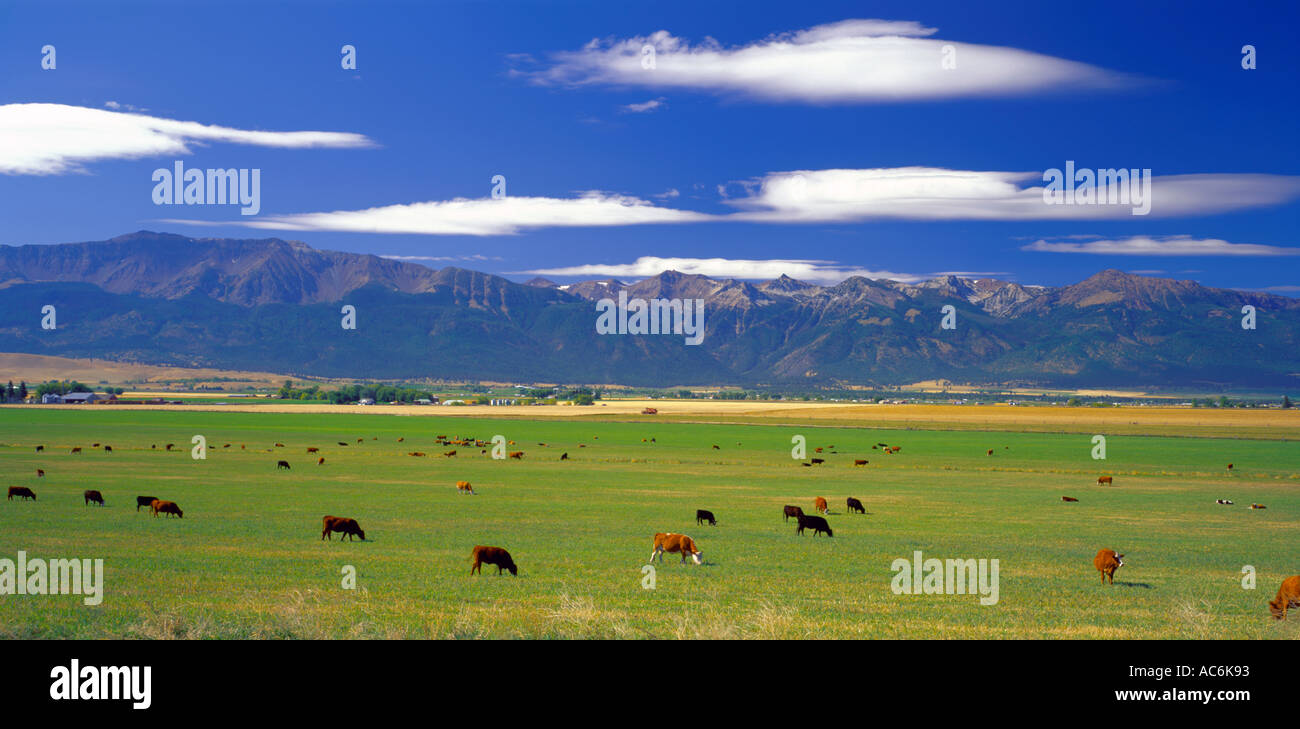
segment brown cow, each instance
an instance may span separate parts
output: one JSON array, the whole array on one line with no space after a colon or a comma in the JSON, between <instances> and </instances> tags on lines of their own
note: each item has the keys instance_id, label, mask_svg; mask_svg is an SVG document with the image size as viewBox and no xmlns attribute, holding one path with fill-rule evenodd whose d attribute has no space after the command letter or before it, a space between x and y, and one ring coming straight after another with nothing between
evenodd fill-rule
<instances>
[{"instance_id":1,"label":"brown cow","mask_svg":"<svg viewBox=\"0 0 1300 729\"><path fill-rule=\"evenodd\" d=\"M503 573L503 569L508 570L512 575L517 576L517 568L510 555L504 548L478 545L474 547L471 556L473 563L471 570L471 576L477 572L481 575L481 564L497 565L499 575Z\"/></svg>"},{"instance_id":2,"label":"brown cow","mask_svg":"<svg viewBox=\"0 0 1300 729\"><path fill-rule=\"evenodd\" d=\"M1234 466L1234 464L1233 463L1229 463L1228 465L1227 463L1227 470L1229 471L1233 470Z\"/></svg>"},{"instance_id":3,"label":"brown cow","mask_svg":"<svg viewBox=\"0 0 1300 729\"><path fill-rule=\"evenodd\" d=\"M513 452L509 452L508 456L513 459L517 459L521 460L525 452L519 451L515 451Z\"/></svg>"},{"instance_id":4,"label":"brown cow","mask_svg":"<svg viewBox=\"0 0 1300 729\"><path fill-rule=\"evenodd\" d=\"M1078 502L1078 498L1067 496L1062 496L1061 499L1065 502Z\"/></svg>"},{"instance_id":5,"label":"brown cow","mask_svg":"<svg viewBox=\"0 0 1300 729\"><path fill-rule=\"evenodd\" d=\"M310 454L319 452L319 448L317 447L308 447L306 450L307 453Z\"/></svg>"},{"instance_id":6,"label":"brown cow","mask_svg":"<svg viewBox=\"0 0 1300 729\"><path fill-rule=\"evenodd\" d=\"M44 477L45 473L43 469L38 468L37 467L36 472L38 478L43 477Z\"/></svg>"},{"instance_id":7,"label":"brown cow","mask_svg":"<svg viewBox=\"0 0 1300 729\"><path fill-rule=\"evenodd\" d=\"M823 513L828 513L828 505L826 500L822 497L815 497L814 502L815 511Z\"/></svg>"},{"instance_id":8,"label":"brown cow","mask_svg":"<svg viewBox=\"0 0 1300 729\"><path fill-rule=\"evenodd\" d=\"M682 557L681 563L685 564L688 553L695 565L702 564L702 553L692 538L686 535L673 533L655 533L654 538L654 547L651 557L652 562L657 555L662 564L664 552L675 553L680 553Z\"/></svg>"},{"instance_id":9,"label":"brown cow","mask_svg":"<svg viewBox=\"0 0 1300 729\"><path fill-rule=\"evenodd\" d=\"M422 457L426 456L426 453L418 451L413 452L409 452L407 456L418 457Z\"/></svg>"},{"instance_id":10,"label":"brown cow","mask_svg":"<svg viewBox=\"0 0 1300 729\"><path fill-rule=\"evenodd\" d=\"M84 501L84 505L88 505L93 502L101 506L105 505L103 497L100 491L96 490L85 490L83 494Z\"/></svg>"},{"instance_id":11,"label":"brown cow","mask_svg":"<svg viewBox=\"0 0 1300 729\"><path fill-rule=\"evenodd\" d=\"M282 443L276 442L275 444L274 442L274 447L280 448L284 448L286 446Z\"/></svg>"},{"instance_id":12,"label":"brown cow","mask_svg":"<svg viewBox=\"0 0 1300 729\"><path fill-rule=\"evenodd\" d=\"M404 442L404 437L399 437L397 440L397 442Z\"/></svg>"},{"instance_id":13,"label":"brown cow","mask_svg":"<svg viewBox=\"0 0 1300 729\"><path fill-rule=\"evenodd\" d=\"M318 460L318 465L323 465L325 461L325 457L320 457Z\"/></svg>"},{"instance_id":14,"label":"brown cow","mask_svg":"<svg viewBox=\"0 0 1300 729\"><path fill-rule=\"evenodd\" d=\"M855 459L854 466L858 466L858 467L867 465L870 461L863 459Z\"/></svg>"},{"instance_id":15,"label":"brown cow","mask_svg":"<svg viewBox=\"0 0 1300 729\"><path fill-rule=\"evenodd\" d=\"M1110 584L1114 585L1113 576L1115 571L1124 565L1123 559L1124 555L1118 554L1113 550L1109 549L1100 549L1094 559L1094 566L1101 574L1102 584L1105 584L1108 576L1110 579Z\"/></svg>"},{"instance_id":16,"label":"brown cow","mask_svg":"<svg viewBox=\"0 0 1300 729\"><path fill-rule=\"evenodd\" d=\"M365 534L355 519L351 518L330 516L326 515L322 521L323 530L321 540L328 538L332 541L332 532L339 532L343 534L340 540L347 539L353 542L358 535L365 542Z\"/></svg>"},{"instance_id":17,"label":"brown cow","mask_svg":"<svg viewBox=\"0 0 1300 729\"><path fill-rule=\"evenodd\" d=\"M1113 485L1113 476L1100 476L1097 480L1097 485Z\"/></svg>"},{"instance_id":18,"label":"brown cow","mask_svg":"<svg viewBox=\"0 0 1300 729\"><path fill-rule=\"evenodd\" d=\"M992 456L994 451L992 450L994 449L990 449L986 451L988 456Z\"/></svg>"},{"instance_id":19,"label":"brown cow","mask_svg":"<svg viewBox=\"0 0 1300 729\"><path fill-rule=\"evenodd\" d=\"M445 452L444 451L443 456L448 457L455 457L458 451L454 450L450 450L452 451Z\"/></svg>"},{"instance_id":20,"label":"brown cow","mask_svg":"<svg viewBox=\"0 0 1300 729\"><path fill-rule=\"evenodd\" d=\"M8 489L7 500L11 500L17 495L21 500L26 499L36 500L36 496L30 488L19 486L10 486Z\"/></svg>"},{"instance_id":21,"label":"brown cow","mask_svg":"<svg viewBox=\"0 0 1300 729\"><path fill-rule=\"evenodd\" d=\"M150 505L152 516L157 517L159 513L169 514L173 514L179 518L183 518L183 512L176 503L170 501L160 500L153 500Z\"/></svg>"},{"instance_id":22,"label":"brown cow","mask_svg":"<svg viewBox=\"0 0 1300 729\"><path fill-rule=\"evenodd\" d=\"M821 453L823 452L823 448L821 447L816 447L815 450L816 453Z\"/></svg>"},{"instance_id":23,"label":"brown cow","mask_svg":"<svg viewBox=\"0 0 1300 729\"><path fill-rule=\"evenodd\" d=\"M861 501L854 497L847 497L846 503L848 512L852 513L855 512L865 514L865 509Z\"/></svg>"},{"instance_id":24,"label":"brown cow","mask_svg":"<svg viewBox=\"0 0 1300 729\"><path fill-rule=\"evenodd\" d=\"M1269 602L1270 611L1274 618L1280 620L1286 619L1288 609L1300 607L1300 575L1288 577L1283 581L1275 599Z\"/></svg>"},{"instance_id":25,"label":"brown cow","mask_svg":"<svg viewBox=\"0 0 1300 729\"><path fill-rule=\"evenodd\" d=\"M1264 509L1268 508L1265 505L1257 503L1252 503L1250 507L1252 509Z\"/></svg>"},{"instance_id":26,"label":"brown cow","mask_svg":"<svg viewBox=\"0 0 1300 729\"><path fill-rule=\"evenodd\" d=\"M719 450L720 450L720 447L718 445L714 444L713 446L712 444L712 449Z\"/></svg>"},{"instance_id":27,"label":"brown cow","mask_svg":"<svg viewBox=\"0 0 1300 729\"><path fill-rule=\"evenodd\" d=\"M801 507L790 505L785 505L783 508L783 520L788 522L789 517L796 517L804 516Z\"/></svg>"},{"instance_id":28,"label":"brown cow","mask_svg":"<svg viewBox=\"0 0 1300 729\"><path fill-rule=\"evenodd\" d=\"M174 447L174 443L169 443L165 445L165 450L170 451Z\"/></svg>"},{"instance_id":29,"label":"brown cow","mask_svg":"<svg viewBox=\"0 0 1300 729\"><path fill-rule=\"evenodd\" d=\"M474 495L471 483L467 481L457 481L456 486L459 493L466 493L470 495Z\"/></svg>"},{"instance_id":30,"label":"brown cow","mask_svg":"<svg viewBox=\"0 0 1300 729\"><path fill-rule=\"evenodd\" d=\"M73 447L71 450L71 454L78 454L82 452L82 448L80 447Z\"/></svg>"}]
</instances>

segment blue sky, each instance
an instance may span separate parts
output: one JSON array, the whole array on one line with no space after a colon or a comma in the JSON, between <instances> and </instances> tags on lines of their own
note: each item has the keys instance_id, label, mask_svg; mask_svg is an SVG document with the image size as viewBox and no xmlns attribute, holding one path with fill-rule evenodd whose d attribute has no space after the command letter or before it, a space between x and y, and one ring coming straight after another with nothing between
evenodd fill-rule
<instances>
[{"instance_id":1,"label":"blue sky","mask_svg":"<svg viewBox=\"0 0 1300 729\"><path fill-rule=\"evenodd\" d=\"M314 247L403 257L526 278L541 270L557 282L612 274L629 281L673 264L681 270L763 278L775 270L826 283L856 272L914 280L945 271L994 276L1030 284L1061 285L1108 267L1300 296L1300 147L1297 143L1296 2L1255 3L1247 10L1185 2L1117 4L1011 3L519 2L484 3L53 3L0 6L0 245L98 240L145 228L201 236L302 239ZM1078 167L1150 169L1155 178L1151 215L1137 216L1115 206L1046 206L1032 188L1071 159ZM189 168L260 168L261 213L243 217L236 206L155 206L151 174L180 160ZM340 47L355 46L357 69L340 68ZM656 47L656 67L646 70L636 49ZM506 200L491 200L492 178L506 178ZM331 133L259 139L249 131ZM1240 65L1245 44L1256 47L1257 68ZM944 45L954 48L955 68L939 70ZM55 69L40 67L47 43L55 47Z\"/></svg>"}]
</instances>

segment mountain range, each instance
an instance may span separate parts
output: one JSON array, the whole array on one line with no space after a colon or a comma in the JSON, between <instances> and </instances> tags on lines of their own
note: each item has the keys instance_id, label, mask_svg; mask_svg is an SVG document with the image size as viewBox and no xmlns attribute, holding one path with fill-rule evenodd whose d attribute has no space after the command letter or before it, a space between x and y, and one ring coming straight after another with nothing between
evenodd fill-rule
<instances>
[{"instance_id":1,"label":"mountain range","mask_svg":"<svg viewBox=\"0 0 1300 729\"><path fill-rule=\"evenodd\" d=\"M788 386L894 385L936 379L975 384L1059 387L1293 388L1300 379L1300 300L1104 270L1070 286L1051 288L998 280L945 276L914 284L854 277L829 287L783 277L759 283L667 271L631 284L607 278L561 286L541 278L524 283L457 267L437 268L370 255L318 250L298 241L195 238L143 231L99 242L0 247L0 351L364 379L474 379L522 382L609 383L649 386L722 384ZM703 299L707 333L700 346L687 346L681 336L597 335L595 300L617 297L621 290L630 298ZM55 306L56 329L42 329L42 306ZM356 309L356 329L341 327L343 305ZM1256 329L1242 329L1243 306L1256 309ZM944 306L955 312L956 329L941 329Z\"/></svg>"}]
</instances>

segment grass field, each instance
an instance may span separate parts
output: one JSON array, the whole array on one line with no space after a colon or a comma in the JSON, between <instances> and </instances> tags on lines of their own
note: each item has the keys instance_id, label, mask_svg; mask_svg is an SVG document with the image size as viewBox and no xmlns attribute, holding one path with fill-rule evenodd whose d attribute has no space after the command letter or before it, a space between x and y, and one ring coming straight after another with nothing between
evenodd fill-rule
<instances>
[{"instance_id":1,"label":"grass field","mask_svg":"<svg viewBox=\"0 0 1300 729\"><path fill-rule=\"evenodd\" d=\"M1153 425L1145 435L1109 435L1106 461L1094 461L1088 434L855 427L669 422L611 422L565 418L537 420L310 413L175 412L116 409L0 408L0 452L7 484L33 487L37 502L0 501L0 558L104 558L104 604L85 607L79 597L0 595L0 637L279 638L370 637L605 638L1297 638L1300 627L1271 620L1266 605L1284 576L1300 573L1300 452L1291 429L1273 426L1275 439L1171 437ZM895 595L891 563L918 550L937 558L1000 560L999 603L981 607L976 595ZM667 556L652 591L641 586L654 532L690 533L704 550L705 565L683 567ZM434 434L490 438L499 432L527 453L523 460L495 461L471 448L442 459ZM810 514L815 496L828 498L835 538L800 536L780 516L782 504L797 504ZM469 552L476 543L507 547L520 567L519 577L469 576ZM366 542L319 541L323 514L355 517L367 532ZM791 437L801 433L813 447L836 445L823 466L805 468L791 458ZM1113 587L1100 585L1091 557L1104 546L1127 555ZM138 493L174 500L186 511L183 520L151 517L133 507ZM80 493L88 487L104 492L107 508L84 507ZM869 515L845 515L845 496L861 498ZM191 437L207 438L207 459L190 458ZM1242 566L1258 570L1258 590L1242 589ZM696 526L695 509L712 509L720 525ZM341 588L344 565L356 566L358 589ZM458 496L454 483L471 480L478 496ZM904 447L891 457L870 447L879 441ZM1095 486L1099 474L1114 474L1115 487ZM319 446L327 462L318 467L307 446ZM293 464L290 472L275 471L279 458Z\"/></svg>"}]
</instances>

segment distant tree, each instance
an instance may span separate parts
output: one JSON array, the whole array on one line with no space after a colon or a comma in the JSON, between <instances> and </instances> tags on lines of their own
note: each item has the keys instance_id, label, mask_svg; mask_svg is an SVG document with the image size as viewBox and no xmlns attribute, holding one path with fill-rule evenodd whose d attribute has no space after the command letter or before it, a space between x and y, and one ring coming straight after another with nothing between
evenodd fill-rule
<instances>
[{"instance_id":1,"label":"distant tree","mask_svg":"<svg viewBox=\"0 0 1300 729\"><path fill-rule=\"evenodd\" d=\"M1284 395L1282 404L1282 408L1289 409L1293 407L1292 403L1287 395Z\"/></svg>"},{"instance_id":2,"label":"distant tree","mask_svg":"<svg viewBox=\"0 0 1300 729\"><path fill-rule=\"evenodd\" d=\"M28 392L27 387L25 381L20 381L19 392L19 396L21 401L25 401L28 396Z\"/></svg>"},{"instance_id":3,"label":"distant tree","mask_svg":"<svg viewBox=\"0 0 1300 729\"><path fill-rule=\"evenodd\" d=\"M1080 405L1081 401L1076 397L1072 397L1067 400L1067 406L1076 407Z\"/></svg>"}]
</instances>

